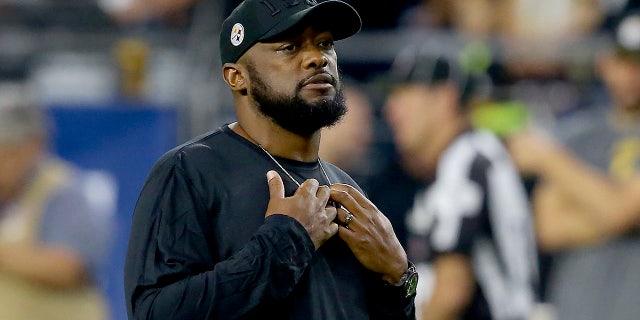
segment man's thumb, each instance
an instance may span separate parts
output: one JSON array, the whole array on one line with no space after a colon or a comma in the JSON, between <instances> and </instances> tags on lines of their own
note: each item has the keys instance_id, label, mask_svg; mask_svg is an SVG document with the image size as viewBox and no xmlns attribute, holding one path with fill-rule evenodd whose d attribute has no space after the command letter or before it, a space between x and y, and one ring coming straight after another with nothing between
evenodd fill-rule
<instances>
[{"instance_id":1,"label":"man's thumb","mask_svg":"<svg viewBox=\"0 0 640 320\"><path fill-rule=\"evenodd\" d=\"M284 184L279 174L275 170L271 170L267 172L268 187L269 185L270 198L284 198L285 194Z\"/></svg>"}]
</instances>

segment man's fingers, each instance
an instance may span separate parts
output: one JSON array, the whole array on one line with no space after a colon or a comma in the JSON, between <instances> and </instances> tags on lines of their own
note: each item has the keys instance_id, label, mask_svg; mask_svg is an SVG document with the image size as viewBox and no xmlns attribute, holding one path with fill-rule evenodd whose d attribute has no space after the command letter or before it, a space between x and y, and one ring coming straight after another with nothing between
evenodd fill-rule
<instances>
[{"instance_id":1,"label":"man's fingers","mask_svg":"<svg viewBox=\"0 0 640 320\"><path fill-rule=\"evenodd\" d=\"M282 179L278 173L273 170L269 170L266 175L268 182L270 197L271 199L278 198L284 198L285 194L285 190L284 185Z\"/></svg>"},{"instance_id":2,"label":"man's fingers","mask_svg":"<svg viewBox=\"0 0 640 320\"><path fill-rule=\"evenodd\" d=\"M349 211L353 213L362 211L362 209L368 205L375 207L362 194L352 187L348 185L342 184L333 184L329 187L331 188L331 193L330 200L334 201L338 203Z\"/></svg>"},{"instance_id":3,"label":"man's fingers","mask_svg":"<svg viewBox=\"0 0 640 320\"><path fill-rule=\"evenodd\" d=\"M330 196L330 188L327 186L319 186L317 191L316 195L320 200L324 201L328 201L328 200Z\"/></svg>"},{"instance_id":4,"label":"man's fingers","mask_svg":"<svg viewBox=\"0 0 640 320\"><path fill-rule=\"evenodd\" d=\"M331 188L330 201L338 203L341 208L351 212L355 212L357 204L353 198L347 192L334 189L332 185Z\"/></svg>"},{"instance_id":5,"label":"man's fingers","mask_svg":"<svg viewBox=\"0 0 640 320\"><path fill-rule=\"evenodd\" d=\"M370 203L370 202L365 196L352 186L350 185L337 183L330 186L332 191L336 191L339 192L343 192L347 194L360 205L365 205L366 203ZM335 194L332 192L332 196L333 195Z\"/></svg>"},{"instance_id":6,"label":"man's fingers","mask_svg":"<svg viewBox=\"0 0 640 320\"><path fill-rule=\"evenodd\" d=\"M335 221L339 219L338 216L338 209L337 209L334 207L330 206L326 206L325 209L325 213L326 213L328 218L332 221Z\"/></svg>"},{"instance_id":7,"label":"man's fingers","mask_svg":"<svg viewBox=\"0 0 640 320\"><path fill-rule=\"evenodd\" d=\"M319 186L319 182L315 179L306 179L300 186L296 191L296 194L306 193L311 196L315 196L318 191Z\"/></svg>"}]
</instances>

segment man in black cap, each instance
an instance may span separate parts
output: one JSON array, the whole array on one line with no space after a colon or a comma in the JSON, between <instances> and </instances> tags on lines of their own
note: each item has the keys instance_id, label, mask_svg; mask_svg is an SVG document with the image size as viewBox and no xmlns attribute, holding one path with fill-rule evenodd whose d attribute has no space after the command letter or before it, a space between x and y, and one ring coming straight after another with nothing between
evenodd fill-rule
<instances>
[{"instance_id":1,"label":"man in black cap","mask_svg":"<svg viewBox=\"0 0 640 320\"><path fill-rule=\"evenodd\" d=\"M306 1L246 0L235 9L223 23L220 39L223 78L231 90L236 107L237 121L194 139L165 154L153 168L141 193L134 213L125 269L125 286L129 318L137 319L409 319L414 317L414 298L417 275L386 217L367 199L354 181L339 168L318 158L321 129L337 122L346 111L338 72L334 41L346 38L358 32L362 22L352 6L340 1Z\"/></svg>"},{"instance_id":2,"label":"man in black cap","mask_svg":"<svg viewBox=\"0 0 640 320\"><path fill-rule=\"evenodd\" d=\"M486 97L490 83L484 73L476 74L466 69L451 55L439 55L419 47L402 52L393 64L392 75L398 83L390 94L384 110L398 150L404 155L405 167L415 178L433 182L428 187L416 194L412 207L407 214L408 246L409 258L415 261L422 279L433 279L432 287L421 285L416 301L418 319L469 319L480 320L503 319L530 319L537 306L537 258L533 225L526 193L519 175L505 148L495 134L472 128L469 116L472 104Z\"/></svg>"}]
</instances>

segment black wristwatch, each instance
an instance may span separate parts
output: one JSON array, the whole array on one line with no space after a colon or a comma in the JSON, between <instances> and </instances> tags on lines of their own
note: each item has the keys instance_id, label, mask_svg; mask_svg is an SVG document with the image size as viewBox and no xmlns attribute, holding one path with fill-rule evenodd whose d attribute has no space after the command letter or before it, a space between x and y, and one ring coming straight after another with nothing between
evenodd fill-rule
<instances>
[{"instance_id":1,"label":"black wristwatch","mask_svg":"<svg viewBox=\"0 0 640 320\"><path fill-rule=\"evenodd\" d=\"M408 261L409 266L407 270L403 274L399 282L395 284L386 284L389 286L394 287L400 290L405 298L410 298L415 296L419 277L416 269L414 264L410 261Z\"/></svg>"}]
</instances>

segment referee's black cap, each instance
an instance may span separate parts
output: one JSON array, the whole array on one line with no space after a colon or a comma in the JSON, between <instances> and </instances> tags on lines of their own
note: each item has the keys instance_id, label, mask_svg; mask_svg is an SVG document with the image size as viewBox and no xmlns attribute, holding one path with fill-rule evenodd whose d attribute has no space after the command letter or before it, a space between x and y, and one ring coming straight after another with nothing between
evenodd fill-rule
<instances>
[{"instance_id":1,"label":"referee's black cap","mask_svg":"<svg viewBox=\"0 0 640 320\"><path fill-rule=\"evenodd\" d=\"M282 35L296 27L302 22L307 22L324 29L328 30L333 34L334 40L340 40L356 34L361 28L362 23L359 14L352 6L344 2L337 0L245 0L233 10L223 23L220 33L220 51L222 63L235 62L252 46L258 42L267 42Z\"/></svg>"},{"instance_id":2,"label":"referee's black cap","mask_svg":"<svg viewBox=\"0 0 640 320\"><path fill-rule=\"evenodd\" d=\"M490 56L486 56L486 52L472 44L453 54L437 53L422 47L409 47L399 52L392 63L390 79L397 84L408 83L421 83L429 85L433 85L446 82L455 84L459 89L462 102L465 103L475 97L485 98L489 95L492 88L492 81L487 71L490 63ZM483 51L485 54L479 54L478 50Z\"/></svg>"}]
</instances>

